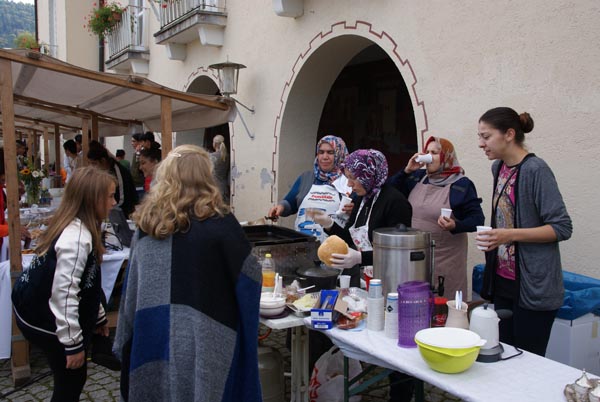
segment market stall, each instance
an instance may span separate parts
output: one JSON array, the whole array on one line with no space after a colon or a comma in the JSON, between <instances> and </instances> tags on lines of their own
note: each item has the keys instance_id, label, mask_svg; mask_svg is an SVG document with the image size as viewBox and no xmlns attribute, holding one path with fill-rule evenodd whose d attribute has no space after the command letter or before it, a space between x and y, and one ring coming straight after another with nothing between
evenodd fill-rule
<instances>
[{"instance_id":1,"label":"market stall","mask_svg":"<svg viewBox=\"0 0 600 402\"><path fill-rule=\"evenodd\" d=\"M235 106L225 98L185 93L167 88L141 77L96 72L75 66L36 52L27 50L0 50L0 128L4 143L9 233L10 239L18 239L20 231L17 177L17 165L8 161L16 161L16 130L43 133L44 139L49 140L51 130L54 137L54 150L56 155L60 155L60 132L75 132L90 133L93 140L103 136L120 136L129 133L132 126L161 132L163 156L172 149L172 132L209 127L233 121L236 115ZM13 322L12 360L13 380L17 384L26 381L30 375L27 344L20 335ZM13 282L22 270L19 241L12 241L10 247L10 271ZM84 154L89 140L87 135L83 135ZM58 169L60 161L59 156L56 160Z\"/></svg>"}]
</instances>

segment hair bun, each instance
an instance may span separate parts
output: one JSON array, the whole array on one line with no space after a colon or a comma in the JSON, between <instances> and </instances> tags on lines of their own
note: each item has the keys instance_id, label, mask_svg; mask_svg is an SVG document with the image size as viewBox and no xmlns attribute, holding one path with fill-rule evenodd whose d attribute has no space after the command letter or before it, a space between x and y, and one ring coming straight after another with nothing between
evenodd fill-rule
<instances>
[{"instance_id":1,"label":"hair bun","mask_svg":"<svg viewBox=\"0 0 600 402\"><path fill-rule=\"evenodd\" d=\"M528 133L532 131L534 127L534 122L529 113L525 112L524 112L519 115L519 119L521 127L524 133Z\"/></svg>"}]
</instances>

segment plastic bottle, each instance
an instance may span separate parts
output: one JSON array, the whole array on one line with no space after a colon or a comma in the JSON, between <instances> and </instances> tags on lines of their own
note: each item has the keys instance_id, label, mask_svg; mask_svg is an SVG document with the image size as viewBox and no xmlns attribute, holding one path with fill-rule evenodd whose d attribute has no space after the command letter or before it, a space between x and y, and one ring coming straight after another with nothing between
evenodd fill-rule
<instances>
[{"instance_id":1,"label":"plastic bottle","mask_svg":"<svg viewBox=\"0 0 600 402\"><path fill-rule=\"evenodd\" d=\"M267 253L262 261L262 281L263 279L262 288L262 292L273 292L275 284L275 263L270 253Z\"/></svg>"}]
</instances>

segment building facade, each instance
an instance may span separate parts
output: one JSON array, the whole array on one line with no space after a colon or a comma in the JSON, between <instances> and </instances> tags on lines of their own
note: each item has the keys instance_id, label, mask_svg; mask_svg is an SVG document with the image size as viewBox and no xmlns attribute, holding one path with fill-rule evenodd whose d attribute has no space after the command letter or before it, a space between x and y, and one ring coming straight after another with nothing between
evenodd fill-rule
<instances>
[{"instance_id":1,"label":"building facade","mask_svg":"<svg viewBox=\"0 0 600 402\"><path fill-rule=\"evenodd\" d=\"M254 114L240 106L238 119L228 127L231 158L231 203L239 220L253 220L263 216L272 204L284 196L298 175L312 166L317 138L330 133L344 138L352 150L369 146L386 152L394 174L430 135L446 137L454 143L460 162L476 185L489 224L492 188L491 164L477 145L477 119L491 107L510 106L519 112L528 111L535 121L535 130L525 137L528 149L547 161L553 170L574 223L573 238L561 245L564 269L600 278L596 265L600 255L600 215L596 211L600 194L595 173L600 170L600 142L593 140L600 111L600 49L598 45L600 5L596 0L516 1L415 2L403 0L227 0L132 0L118 29L106 38L103 57L105 69L128 74L140 74L162 85L185 91L215 94L219 89L217 73L208 66L228 60L243 64L235 99L254 110ZM93 9L93 0L38 0L40 39L55 46L58 58L92 69L99 65L99 41L84 28L85 16ZM206 132L176 133L175 144L192 143L208 146ZM471 236L469 267L483 261L483 254L477 250ZM126 147L130 156L129 138L108 140L110 149Z\"/></svg>"}]
</instances>

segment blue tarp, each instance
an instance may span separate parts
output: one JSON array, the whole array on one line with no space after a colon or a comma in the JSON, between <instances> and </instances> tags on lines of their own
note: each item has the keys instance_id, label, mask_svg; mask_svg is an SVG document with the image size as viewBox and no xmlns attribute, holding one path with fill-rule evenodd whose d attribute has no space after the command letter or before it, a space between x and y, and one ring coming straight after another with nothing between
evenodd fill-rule
<instances>
[{"instance_id":1,"label":"blue tarp","mask_svg":"<svg viewBox=\"0 0 600 402\"><path fill-rule=\"evenodd\" d=\"M571 272L563 271L563 276L565 291L563 305L558 312L557 317L562 319L573 320L591 312L600 316L600 280ZM479 293L483 283L483 278L484 264L477 264L473 270L472 281L473 291Z\"/></svg>"}]
</instances>

